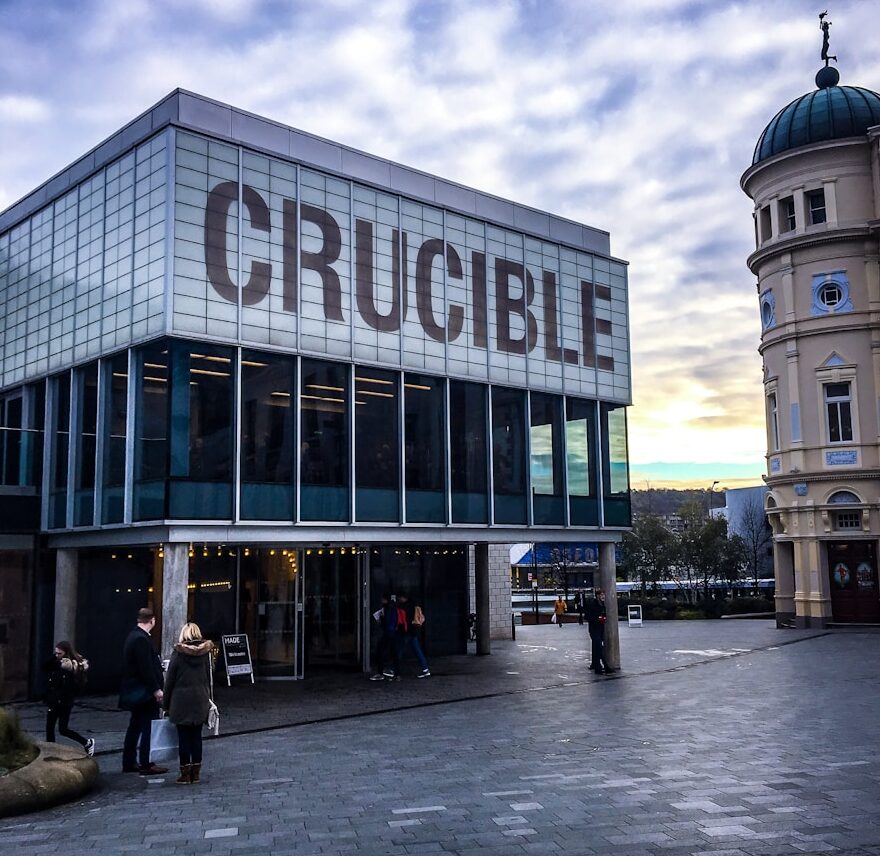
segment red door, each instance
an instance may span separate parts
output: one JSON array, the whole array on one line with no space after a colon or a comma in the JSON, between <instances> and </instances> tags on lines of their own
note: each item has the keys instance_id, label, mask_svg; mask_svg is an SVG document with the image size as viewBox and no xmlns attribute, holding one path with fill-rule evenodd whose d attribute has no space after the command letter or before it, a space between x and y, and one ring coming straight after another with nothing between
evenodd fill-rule
<instances>
[{"instance_id":1,"label":"red door","mask_svg":"<svg viewBox=\"0 0 880 856\"><path fill-rule=\"evenodd\" d=\"M874 543L870 541L850 541L846 542L829 542L828 547L828 556L833 620L843 622L880 622L880 593Z\"/></svg>"}]
</instances>

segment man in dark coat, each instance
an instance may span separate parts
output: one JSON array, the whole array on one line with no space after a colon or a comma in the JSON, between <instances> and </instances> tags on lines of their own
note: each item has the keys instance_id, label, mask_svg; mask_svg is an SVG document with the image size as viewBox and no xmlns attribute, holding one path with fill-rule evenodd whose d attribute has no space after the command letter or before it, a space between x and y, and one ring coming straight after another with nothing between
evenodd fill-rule
<instances>
[{"instance_id":1,"label":"man in dark coat","mask_svg":"<svg viewBox=\"0 0 880 856\"><path fill-rule=\"evenodd\" d=\"M123 647L123 673L120 692L119 707L130 711L131 715L123 746L123 772L137 772L143 775L155 775L167 772L167 768L158 767L150 762L151 721L158 717L159 706L163 698L163 675L160 660L151 643L150 634L156 622L152 609L145 608L138 610L137 625L128 636Z\"/></svg>"},{"instance_id":2,"label":"man in dark coat","mask_svg":"<svg viewBox=\"0 0 880 856\"><path fill-rule=\"evenodd\" d=\"M614 671L608 664L605 658L604 640L606 617L605 594L603 590L597 589L594 596L587 604L585 614L588 624L588 630L592 644L592 656L590 669L597 674L609 674Z\"/></svg>"}]
</instances>

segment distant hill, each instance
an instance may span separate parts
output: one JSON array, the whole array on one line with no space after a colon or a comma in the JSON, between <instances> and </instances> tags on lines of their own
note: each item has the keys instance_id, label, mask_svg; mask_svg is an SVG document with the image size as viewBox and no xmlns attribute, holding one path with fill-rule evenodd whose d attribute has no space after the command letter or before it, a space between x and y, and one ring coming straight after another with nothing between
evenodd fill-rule
<instances>
[{"instance_id":1,"label":"distant hill","mask_svg":"<svg viewBox=\"0 0 880 856\"><path fill-rule=\"evenodd\" d=\"M688 503L697 503L703 506L715 508L723 507L725 502L723 491L716 491L710 495L707 489L698 490L652 489L644 490L631 490L632 511L634 515L650 514L659 515L676 514L682 506Z\"/></svg>"}]
</instances>

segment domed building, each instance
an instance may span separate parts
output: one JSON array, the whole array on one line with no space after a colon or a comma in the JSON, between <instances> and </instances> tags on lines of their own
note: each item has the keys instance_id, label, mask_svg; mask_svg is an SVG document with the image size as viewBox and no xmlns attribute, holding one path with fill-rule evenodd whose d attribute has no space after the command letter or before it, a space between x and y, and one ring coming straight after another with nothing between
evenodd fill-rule
<instances>
[{"instance_id":1,"label":"domed building","mask_svg":"<svg viewBox=\"0 0 880 856\"><path fill-rule=\"evenodd\" d=\"M880 189L880 94L862 87L841 85L838 71L830 65L825 42L823 49L824 66L816 76L816 89L796 99L779 111L759 136L751 165L741 177L741 188L754 202L756 248L747 264L757 278L767 423L767 509L773 530L777 623L782 626L824 627L832 623L879 623L880 615L877 562L880 527Z\"/></svg>"}]
</instances>

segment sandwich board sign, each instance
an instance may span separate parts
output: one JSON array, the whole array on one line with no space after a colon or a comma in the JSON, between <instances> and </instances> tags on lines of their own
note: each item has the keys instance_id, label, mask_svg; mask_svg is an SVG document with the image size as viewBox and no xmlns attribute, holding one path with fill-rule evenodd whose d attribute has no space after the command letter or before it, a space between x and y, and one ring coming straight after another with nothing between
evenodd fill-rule
<instances>
[{"instance_id":1,"label":"sandwich board sign","mask_svg":"<svg viewBox=\"0 0 880 856\"><path fill-rule=\"evenodd\" d=\"M254 682L254 678L248 639L246 634L222 635L222 643L227 682L231 687L231 676L236 675L250 675L252 685Z\"/></svg>"},{"instance_id":2,"label":"sandwich board sign","mask_svg":"<svg viewBox=\"0 0 880 856\"><path fill-rule=\"evenodd\" d=\"M637 604L635 605L632 604L628 606L628 622L629 626L642 626L642 606Z\"/></svg>"}]
</instances>

